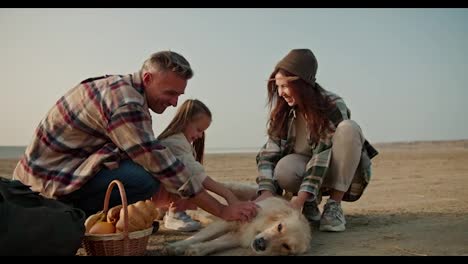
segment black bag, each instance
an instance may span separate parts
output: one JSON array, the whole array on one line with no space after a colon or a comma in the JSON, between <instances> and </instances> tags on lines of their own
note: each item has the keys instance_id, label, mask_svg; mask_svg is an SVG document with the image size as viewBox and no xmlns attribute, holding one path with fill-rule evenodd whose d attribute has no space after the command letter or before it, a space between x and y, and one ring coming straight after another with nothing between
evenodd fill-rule
<instances>
[{"instance_id":1,"label":"black bag","mask_svg":"<svg viewBox=\"0 0 468 264\"><path fill-rule=\"evenodd\" d=\"M36 192L31 191L29 187L16 180L8 180L0 177L0 255L19 255L23 256L30 255L51 255L56 256L71 255L75 255L80 247L82 238L84 237L85 229L84 223L86 219L85 214L81 209L74 208L59 201L43 197Z\"/></svg>"}]
</instances>

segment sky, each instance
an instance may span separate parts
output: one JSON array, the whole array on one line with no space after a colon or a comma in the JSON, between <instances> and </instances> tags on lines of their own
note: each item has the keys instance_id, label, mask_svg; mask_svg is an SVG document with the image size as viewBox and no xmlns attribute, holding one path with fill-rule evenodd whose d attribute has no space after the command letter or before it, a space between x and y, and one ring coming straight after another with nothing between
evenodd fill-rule
<instances>
[{"instance_id":1,"label":"sky","mask_svg":"<svg viewBox=\"0 0 468 264\"><path fill-rule=\"evenodd\" d=\"M179 98L179 104L189 98L202 100L213 113L213 122L206 132L206 149L211 150L232 148L259 149L266 140L266 125L268 116L266 82L276 63L293 48L310 48L316 55L318 62L317 82L327 89L341 96L351 110L353 119L360 125L366 138L372 143L423 140L468 139L468 112L465 106L468 95L468 9L413 8L409 9L341 9L337 8L325 9L227 9L129 9L10 9L2 8L0 12L0 80L0 146L23 146L30 143L36 126L55 102L67 91L84 79L107 74L129 74L139 70L144 60L157 51L170 50L180 53L190 62L195 74L188 83L185 94ZM177 109L169 107L162 115L153 114L153 129L157 136L168 124Z\"/></svg>"}]
</instances>

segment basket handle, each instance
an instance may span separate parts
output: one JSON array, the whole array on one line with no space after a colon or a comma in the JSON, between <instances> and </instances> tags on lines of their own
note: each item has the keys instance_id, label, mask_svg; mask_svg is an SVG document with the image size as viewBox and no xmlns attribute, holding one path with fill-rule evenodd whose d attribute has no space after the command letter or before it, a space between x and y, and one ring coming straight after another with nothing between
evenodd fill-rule
<instances>
[{"instance_id":1,"label":"basket handle","mask_svg":"<svg viewBox=\"0 0 468 264\"><path fill-rule=\"evenodd\" d=\"M109 185L106 192L104 203L104 212L106 216L109 208L109 202L111 193L114 186L115 185L117 185L119 190L122 203L122 208L124 211L124 226L123 231L125 239L126 238L128 238L128 215L127 202L127 198L125 190L123 184L118 180L113 180Z\"/></svg>"}]
</instances>

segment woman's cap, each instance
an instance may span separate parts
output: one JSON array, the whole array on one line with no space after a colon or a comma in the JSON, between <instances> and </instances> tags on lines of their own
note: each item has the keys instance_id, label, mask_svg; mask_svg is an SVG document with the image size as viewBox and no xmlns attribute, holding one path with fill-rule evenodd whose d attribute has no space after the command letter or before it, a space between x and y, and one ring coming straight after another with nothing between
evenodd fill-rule
<instances>
[{"instance_id":1,"label":"woman's cap","mask_svg":"<svg viewBox=\"0 0 468 264\"><path fill-rule=\"evenodd\" d=\"M293 49L283 58L279 61L275 68L275 72L279 68L287 71L299 77L309 84L315 87L315 76L317 72L318 64L315 56L310 49Z\"/></svg>"}]
</instances>

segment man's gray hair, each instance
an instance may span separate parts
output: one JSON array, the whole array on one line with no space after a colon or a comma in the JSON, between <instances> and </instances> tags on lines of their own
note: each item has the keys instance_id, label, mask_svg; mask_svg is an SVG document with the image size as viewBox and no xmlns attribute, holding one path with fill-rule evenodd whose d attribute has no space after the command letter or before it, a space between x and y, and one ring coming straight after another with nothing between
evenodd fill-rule
<instances>
[{"instance_id":1,"label":"man's gray hair","mask_svg":"<svg viewBox=\"0 0 468 264\"><path fill-rule=\"evenodd\" d=\"M193 76L193 72L189 63L183 56L175 52L171 51L161 51L152 54L143 64L142 69L141 67L142 72L172 71L182 78L189 81Z\"/></svg>"}]
</instances>

